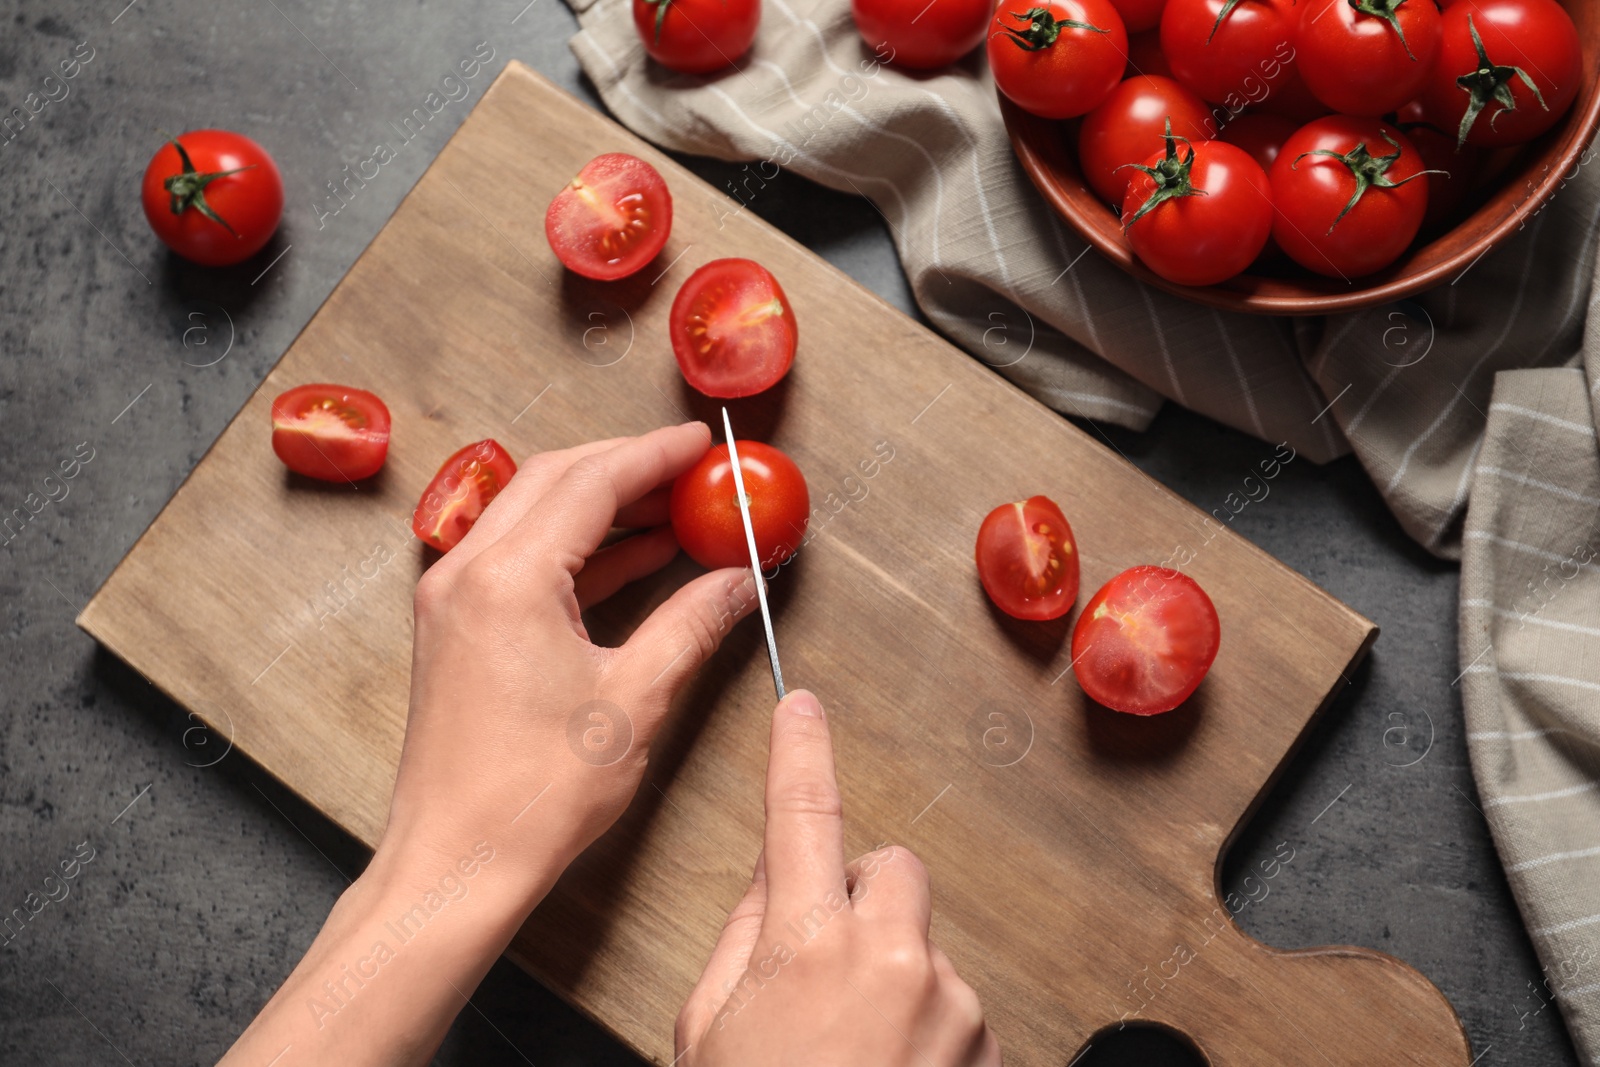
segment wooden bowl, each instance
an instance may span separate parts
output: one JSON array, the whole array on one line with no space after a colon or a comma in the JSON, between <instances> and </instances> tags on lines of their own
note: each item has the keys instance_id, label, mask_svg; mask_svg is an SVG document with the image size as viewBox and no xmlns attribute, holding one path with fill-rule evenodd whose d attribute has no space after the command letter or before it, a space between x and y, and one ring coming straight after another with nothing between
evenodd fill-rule
<instances>
[{"instance_id":1,"label":"wooden bowl","mask_svg":"<svg viewBox=\"0 0 1600 1067\"><path fill-rule=\"evenodd\" d=\"M1573 0L1568 9L1576 23L1582 47L1585 83L1566 116L1551 130L1521 149L1495 180L1496 185L1471 215L1443 234L1415 245L1385 270L1346 282L1286 267L1281 275L1243 274L1215 286L1193 287L1175 284L1156 275L1135 258L1115 214L1083 180L1076 156L1076 125L1033 117L1000 94L1001 109L1011 143L1025 171L1056 212L1101 254L1137 278L1176 295L1220 309L1272 315L1318 315L1388 303L1458 278L1491 248L1512 234L1573 176L1600 122L1600 0Z\"/></svg>"}]
</instances>

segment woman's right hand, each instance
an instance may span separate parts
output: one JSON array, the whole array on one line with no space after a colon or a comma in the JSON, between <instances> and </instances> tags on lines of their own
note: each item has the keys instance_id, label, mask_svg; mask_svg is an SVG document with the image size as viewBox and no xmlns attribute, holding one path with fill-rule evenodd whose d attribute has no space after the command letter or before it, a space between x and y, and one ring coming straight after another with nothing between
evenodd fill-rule
<instances>
[{"instance_id":1,"label":"woman's right hand","mask_svg":"<svg viewBox=\"0 0 1600 1067\"><path fill-rule=\"evenodd\" d=\"M750 886L730 916L705 971L677 1019L676 1060L686 1067L998 1067L1002 1056L974 991L959 977L947 956L929 941L931 898L927 870L909 850L892 846L844 863L842 812L827 721L814 695L796 690L774 709L767 783L765 845Z\"/></svg>"}]
</instances>

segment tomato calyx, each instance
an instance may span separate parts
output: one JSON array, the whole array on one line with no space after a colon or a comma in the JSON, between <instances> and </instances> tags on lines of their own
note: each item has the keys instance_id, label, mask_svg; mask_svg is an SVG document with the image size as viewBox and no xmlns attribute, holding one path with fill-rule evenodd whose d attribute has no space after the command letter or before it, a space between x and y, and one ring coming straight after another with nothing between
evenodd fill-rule
<instances>
[{"instance_id":1,"label":"tomato calyx","mask_svg":"<svg viewBox=\"0 0 1600 1067\"><path fill-rule=\"evenodd\" d=\"M1033 7L1022 13L1010 12L1012 17L1028 24L1024 30L1005 26L1004 31L1015 45L1026 51L1040 51L1053 45L1059 37L1062 28L1087 30L1105 35L1109 30L1084 22L1056 17L1045 7Z\"/></svg>"},{"instance_id":2,"label":"tomato calyx","mask_svg":"<svg viewBox=\"0 0 1600 1067\"><path fill-rule=\"evenodd\" d=\"M1408 57L1415 63L1416 57L1412 52L1399 21L1397 11L1408 0L1346 0L1355 12L1382 19L1390 24L1399 38Z\"/></svg>"},{"instance_id":3,"label":"tomato calyx","mask_svg":"<svg viewBox=\"0 0 1600 1067\"><path fill-rule=\"evenodd\" d=\"M163 187L170 197L169 207L173 215L180 215L187 209L192 207L205 217L219 224L236 237L237 233L230 224L213 210L205 200L204 190L213 181L255 168L255 164L220 172L198 172L185 148L176 137L168 134L168 138L178 153L183 166L183 171L164 180Z\"/></svg>"},{"instance_id":4,"label":"tomato calyx","mask_svg":"<svg viewBox=\"0 0 1600 1067\"><path fill-rule=\"evenodd\" d=\"M1490 126L1492 129L1500 114L1518 109L1510 85L1510 80L1514 75L1529 89L1544 110L1549 110L1541 92L1529 75L1520 67L1493 64L1488 57L1484 44L1470 14L1467 15L1467 24L1479 61L1478 69L1463 74L1456 79L1456 84L1469 95L1469 103L1463 115L1458 132L1457 151L1465 145L1469 132L1483 110L1491 101L1501 103L1502 111L1490 116Z\"/></svg>"},{"instance_id":5,"label":"tomato calyx","mask_svg":"<svg viewBox=\"0 0 1600 1067\"><path fill-rule=\"evenodd\" d=\"M1207 191L1193 187L1191 173L1195 152L1194 146L1190 139L1172 134L1170 116L1165 123L1165 156L1152 167L1141 164L1125 164L1116 170L1131 167L1147 175L1155 185L1155 190L1123 226L1125 232L1137 221L1163 203L1180 197L1208 195ZM1181 141L1188 149L1188 157L1179 157L1176 144Z\"/></svg>"},{"instance_id":6,"label":"tomato calyx","mask_svg":"<svg viewBox=\"0 0 1600 1067\"><path fill-rule=\"evenodd\" d=\"M655 8L654 29L655 43L660 44L663 24L672 0L644 0L645 3Z\"/></svg>"},{"instance_id":7,"label":"tomato calyx","mask_svg":"<svg viewBox=\"0 0 1600 1067\"><path fill-rule=\"evenodd\" d=\"M1338 160L1348 168L1355 182L1355 192L1326 232L1331 235L1336 226L1354 207L1370 188L1386 189L1399 187L1415 179L1431 174L1449 174L1440 170L1421 170L1397 182L1387 175L1388 168L1401 157L1402 150L1398 142L1384 132L1383 137L1394 149L1392 153L1373 157L1364 141L1358 143L1350 151L1342 154L1332 149L1313 149L1300 154L1290 165L1295 170L1300 161L1309 156L1325 156Z\"/></svg>"}]
</instances>

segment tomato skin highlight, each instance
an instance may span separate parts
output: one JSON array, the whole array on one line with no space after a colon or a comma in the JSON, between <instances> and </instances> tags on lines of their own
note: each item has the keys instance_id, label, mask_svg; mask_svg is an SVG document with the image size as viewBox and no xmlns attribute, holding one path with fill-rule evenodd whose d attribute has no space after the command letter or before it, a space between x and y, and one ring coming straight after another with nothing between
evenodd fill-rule
<instances>
[{"instance_id":1,"label":"tomato skin highlight","mask_svg":"<svg viewBox=\"0 0 1600 1067\"><path fill-rule=\"evenodd\" d=\"M1005 96L1030 113L1049 119L1063 119L1085 114L1105 100L1120 82L1128 61L1128 37L1120 16L1108 0L1001 0L989 28L987 54L996 85ZM1027 12L1044 9L1050 18L1063 23L1053 41L1033 49L1021 46L1012 32L1028 31ZM1068 19L1097 29L1072 28L1064 24Z\"/></svg>"},{"instance_id":2,"label":"tomato skin highlight","mask_svg":"<svg viewBox=\"0 0 1600 1067\"><path fill-rule=\"evenodd\" d=\"M1382 269L1401 255L1419 232L1426 210L1429 189L1425 178L1410 180L1423 170L1420 155L1402 132L1376 119L1337 115L1309 122L1286 142L1269 175L1276 209L1272 235L1281 249L1304 268L1332 277L1353 278ZM1347 166L1336 158L1305 153L1322 150L1345 154L1363 143L1374 157L1396 152L1386 137L1398 144L1399 157L1387 169L1386 177L1400 184L1395 188L1369 187L1347 214L1339 218L1356 190L1356 180Z\"/></svg>"},{"instance_id":3,"label":"tomato skin highlight","mask_svg":"<svg viewBox=\"0 0 1600 1067\"><path fill-rule=\"evenodd\" d=\"M690 74L708 74L730 67L749 50L759 27L761 11L759 0L633 0L632 13L635 26L647 53L657 62L674 71ZM661 15L660 4L666 8Z\"/></svg>"},{"instance_id":4,"label":"tomato skin highlight","mask_svg":"<svg viewBox=\"0 0 1600 1067\"><path fill-rule=\"evenodd\" d=\"M1211 138L1216 125L1205 102L1171 78L1156 76L1135 76L1123 80L1104 101L1084 118L1079 130L1078 147L1080 166L1086 180L1101 197L1114 206L1120 206L1130 178L1138 172L1125 164L1143 164L1152 153L1162 149L1166 120L1170 118L1174 135L1196 142Z\"/></svg>"},{"instance_id":5,"label":"tomato skin highlight","mask_svg":"<svg viewBox=\"0 0 1600 1067\"><path fill-rule=\"evenodd\" d=\"M1313 0L1302 16L1295 41L1297 66L1308 88L1320 102L1340 113L1378 117L1405 104L1422 90L1430 75L1441 41L1441 17L1433 0L1402 0L1394 11L1398 30L1384 18L1355 9L1348 0Z\"/></svg>"},{"instance_id":6,"label":"tomato skin highlight","mask_svg":"<svg viewBox=\"0 0 1600 1067\"><path fill-rule=\"evenodd\" d=\"M1242 0L1218 21L1227 0L1168 0L1162 15L1159 38L1175 79L1209 102L1226 106L1235 114L1248 106L1268 107L1299 83L1294 44L1301 12L1296 0Z\"/></svg>"},{"instance_id":7,"label":"tomato skin highlight","mask_svg":"<svg viewBox=\"0 0 1600 1067\"><path fill-rule=\"evenodd\" d=\"M1071 645L1075 674L1086 695L1111 710L1136 715L1153 715L1173 710L1190 697L1206 676L1220 648L1220 623L1214 605L1199 584L1179 571L1144 564L1123 572L1106 583L1086 604L1074 628Z\"/></svg>"},{"instance_id":8,"label":"tomato skin highlight","mask_svg":"<svg viewBox=\"0 0 1600 1067\"><path fill-rule=\"evenodd\" d=\"M1180 285L1201 286L1216 284L1244 271L1263 251L1273 228L1273 199L1267 175L1245 151L1223 141L1204 141L1193 145L1192 186L1206 195L1179 196L1165 201L1128 225L1125 231L1133 251L1146 266L1168 280ZM1156 192L1156 184L1146 173L1134 171L1122 202L1122 218L1131 219ZM1164 151L1144 161L1151 168L1163 159ZM1180 155L1189 149L1179 145Z\"/></svg>"},{"instance_id":9,"label":"tomato skin highlight","mask_svg":"<svg viewBox=\"0 0 1600 1067\"><path fill-rule=\"evenodd\" d=\"M936 69L954 63L982 43L992 11L992 0L938 0L931 4L926 0L852 0L851 9L857 30L868 47L894 65L912 69Z\"/></svg>"},{"instance_id":10,"label":"tomato skin highlight","mask_svg":"<svg viewBox=\"0 0 1600 1067\"><path fill-rule=\"evenodd\" d=\"M681 548L706 569L750 566L750 558L726 443L712 447L700 461L673 483L669 507L672 527ZM806 532L810 511L809 491L802 471L788 455L760 441L736 441L757 549L763 570L786 563L798 549Z\"/></svg>"},{"instance_id":11,"label":"tomato skin highlight","mask_svg":"<svg viewBox=\"0 0 1600 1067\"><path fill-rule=\"evenodd\" d=\"M673 213L672 197L663 178L651 164L625 153L606 153L591 160L552 200L544 217L547 240L564 267L582 276L601 281L616 280L635 273L656 257L670 236Z\"/></svg>"},{"instance_id":12,"label":"tomato skin highlight","mask_svg":"<svg viewBox=\"0 0 1600 1067\"><path fill-rule=\"evenodd\" d=\"M976 541L975 556L980 582L994 605L1007 614L1022 620L1047 621L1068 614L1076 599L1080 578L1080 560L1071 527L1058 506L1046 496L1034 496L1024 501L1002 504L989 513L980 527Z\"/></svg>"},{"instance_id":13,"label":"tomato skin highlight","mask_svg":"<svg viewBox=\"0 0 1600 1067\"><path fill-rule=\"evenodd\" d=\"M1580 44L1571 16L1553 0L1475 0L1447 5L1442 18L1440 52L1422 96L1431 122L1442 129L1458 134L1471 97L1455 80L1480 68L1470 29L1476 28L1490 63L1523 70L1543 95L1543 106L1519 76L1510 76L1506 82L1516 107L1509 111L1492 98L1471 123L1464 143L1479 148L1503 147L1530 140L1554 126L1569 109L1584 79Z\"/></svg>"},{"instance_id":14,"label":"tomato skin highlight","mask_svg":"<svg viewBox=\"0 0 1600 1067\"><path fill-rule=\"evenodd\" d=\"M171 195L164 186L167 180L184 173L183 157L169 140L151 158L141 182L141 204L152 231L176 254L200 265L216 267L237 264L258 253L273 236L281 220L284 198L282 179L273 159L257 142L243 135L220 129L201 129L181 134L177 139L187 153L196 173L204 175L236 170L240 173L218 177L203 186L203 200L226 225L206 217L198 207L190 205L174 215Z\"/></svg>"},{"instance_id":15,"label":"tomato skin highlight","mask_svg":"<svg viewBox=\"0 0 1600 1067\"><path fill-rule=\"evenodd\" d=\"M448 552L464 537L491 502L516 474L517 466L505 449L491 438L462 447L444 462L425 489L414 512L412 530L419 539L442 552Z\"/></svg>"},{"instance_id":16,"label":"tomato skin highlight","mask_svg":"<svg viewBox=\"0 0 1600 1067\"><path fill-rule=\"evenodd\" d=\"M275 399L271 408L273 424L272 444L274 451L289 469L304 476L332 482L354 482L375 475L385 462L391 427L390 413L380 398L369 392L335 384L307 384L288 390Z\"/></svg>"},{"instance_id":17,"label":"tomato skin highlight","mask_svg":"<svg viewBox=\"0 0 1600 1067\"><path fill-rule=\"evenodd\" d=\"M750 396L772 387L788 373L793 363L799 339L795 314L776 278L761 265L749 259L727 258L708 262L693 272L679 289L669 315L669 337L681 371L691 387L708 396L725 399Z\"/></svg>"}]
</instances>

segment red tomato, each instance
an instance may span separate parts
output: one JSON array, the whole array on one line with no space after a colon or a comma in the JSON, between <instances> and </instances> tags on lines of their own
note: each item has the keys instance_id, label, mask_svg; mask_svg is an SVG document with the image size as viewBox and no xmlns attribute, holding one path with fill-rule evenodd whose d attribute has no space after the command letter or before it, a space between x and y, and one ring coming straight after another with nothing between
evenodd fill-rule
<instances>
[{"instance_id":1,"label":"red tomato","mask_svg":"<svg viewBox=\"0 0 1600 1067\"><path fill-rule=\"evenodd\" d=\"M948 66L982 43L992 10L992 0L852 0L851 7L857 29L865 43L878 55L899 66L917 69L930 69Z\"/></svg>"},{"instance_id":2,"label":"red tomato","mask_svg":"<svg viewBox=\"0 0 1600 1067\"><path fill-rule=\"evenodd\" d=\"M798 340L795 315L775 277L763 267L748 259L729 258L712 261L700 267L685 281L674 300L669 317L669 331L673 350L685 378L693 388L709 396L727 399L752 395L775 385L792 367Z\"/></svg>"},{"instance_id":3,"label":"red tomato","mask_svg":"<svg viewBox=\"0 0 1600 1067\"><path fill-rule=\"evenodd\" d=\"M1287 141L1269 175L1277 212L1273 228L1274 239L1293 260L1314 272L1348 279L1376 271L1394 261L1416 237L1427 207L1427 181L1413 181L1424 171L1418 153L1403 133L1376 119L1331 115L1308 124Z\"/></svg>"},{"instance_id":4,"label":"red tomato","mask_svg":"<svg viewBox=\"0 0 1600 1067\"><path fill-rule=\"evenodd\" d=\"M1174 134L1194 142L1210 139L1216 127L1205 102L1170 78L1155 76L1134 76L1121 82L1108 98L1086 116L1080 127L1078 140L1079 160L1084 176L1094 190L1115 206L1120 204L1130 178L1137 172L1130 164L1141 164L1153 153L1162 149L1165 126L1170 118Z\"/></svg>"},{"instance_id":5,"label":"red tomato","mask_svg":"<svg viewBox=\"0 0 1600 1067\"><path fill-rule=\"evenodd\" d=\"M1188 698L1206 676L1220 647L1220 622L1210 598L1194 580L1176 570L1148 565L1131 568L1113 578L1088 601L1076 624L1070 648L1079 685L1090 698L1115 711L1143 716L1170 711Z\"/></svg>"},{"instance_id":6,"label":"red tomato","mask_svg":"<svg viewBox=\"0 0 1600 1067\"><path fill-rule=\"evenodd\" d=\"M1216 284L1243 271L1261 253L1272 230L1273 205L1267 176L1253 159L1241 149L1221 141L1207 141L1179 146L1176 138L1168 136L1165 150L1151 157L1133 172L1122 205L1125 232L1134 252L1152 271L1177 284L1198 286Z\"/></svg>"},{"instance_id":7,"label":"red tomato","mask_svg":"<svg viewBox=\"0 0 1600 1067\"><path fill-rule=\"evenodd\" d=\"M1342 113L1375 116L1390 112L1416 96L1426 83L1439 47L1441 18L1433 0L1312 0L1302 16L1295 42L1298 69L1311 92L1325 105Z\"/></svg>"},{"instance_id":8,"label":"red tomato","mask_svg":"<svg viewBox=\"0 0 1600 1067\"><path fill-rule=\"evenodd\" d=\"M670 502L671 523L678 543L696 562L709 569L749 565L750 559L727 445L712 447L695 466L678 477L672 488ZM760 442L739 440L736 444L759 559L764 569L782 564L798 550L808 524L810 505L808 488L800 468L782 451Z\"/></svg>"},{"instance_id":9,"label":"red tomato","mask_svg":"<svg viewBox=\"0 0 1600 1067\"><path fill-rule=\"evenodd\" d=\"M760 0L633 0L632 9L634 23L647 53L662 65L680 73L699 74L715 72L731 66L750 48L758 29L761 11Z\"/></svg>"},{"instance_id":10,"label":"red tomato","mask_svg":"<svg viewBox=\"0 0 1600 1067\"><path fill-rule=\"evenodd\" d=\"M281 218L284 196L282 181L275 163L260 145L246 136L224 130L208 129L187 132L162 146L150 160L142 181L141 198L146 218L157 236L176 254L206 267L237 264L258 252L274 234Z\"/></svg>"},{"instance_id":11,"label":"red tomato","mask_svg":"<svg viewBox=\"0 0 1600 1067\"><path fill-rule=\"evenodd\" d=\"M1206 100L1223 105L1236 114L1248 106L1261 106L1296 81L1294 39L1301 11L1292 0L1169 0L1164 10L1160 29L1161 43L1175 78Z\"/></svg>"},{"instance_id":12,"label":"red tomato","mask_svg":"<svg viewBox=\"0 0 1600 1067\"><path fill-rule=\"evenodd\" d=\"M1125 29L1130 36L1154 29L1159 25L1166 0L1110 0L1123 20Z\"/></svg>"},{"instance_id":13,"label":"red tomato","mask_svg":"<svg viewBox=\"0 0 1600 1067\"><path fill-rule=\"evenodd\" d=\"M608 153L592 159L551 201L545 217L546 238L564 267L588 278L606 281L618 279L636 272L656 256L669 237L672 220L672 198L659 172L647 162L623 153Z\"/></svg>"},{"instance_id":14,"label":"red tomato","mask_svg":"<svg viewBox=\"0 0 1600 1067\"><path fill-rule=\"evenodd\" d=\"M1300 124L1284 116L1266 113L1250 113L1236 117L1222 128L1219 139L1242 149L1266 171L1270 169L1286 141L1300 128Z\"/></svg>"},{"instance_id":15,"label":"red tomato","mask_svg":"<svg viewBox=\"0 0 1600 1067\"><path fill-rule=\"evenodd\" d=\"M1023 501L999 505L984 519L977 537L975 553L980 581L993 603L1007 614L1020 619L1049 621L1069 612L1078 593L1080 562L1071 528L1058 506L1046 496L1035 496Z\"/></svg>"},{"instance_id":16,"label":"red tomato","mask_svg":"<svg viewBox=\"0 0 1600 1067\"><path fill-rule=\"evenodd\" d=\"M1085 114L1103 101L1119 83L1128 61L1128 38L1120 16L1107 0L1000 0L986 48L995 83L1006 96L1023 109L1044 118L1061 119Z\"/></svg>"},{"instance_id":17,"label":"red tomato","mask_svg":"<svg viewBox=\"0 0 1600 1067\"><path fill-rule=\"evenodd\" d=\"M504 448L491 438L463 447L444 462L424 491L413 516L412 530L418 538L443 552L449 551L465 536L488 505L511 480L518 468Z\"/></svg>"},{"instance_id":18,"label":"red tomato","mask_svg":"<svg viewBox=\"0 0 1600 1067\"><path fill-rule=\"evenodd\" d=\"M1170 65L1161 49L1159 31L1155 30L1148 30L1144 32L1129 35L1129 56L1125 76L1150 75L1168 77L1172 76Z\"/></svg>"},{"instance_id":19,"label":"red tomato","mask_svg":"<svg viewBox=\"0 0 1600 1067\"><path fill-rule=\"evenodd\" d=\"M334 482L356 481L374 475L385 463L391 425L390 413L380 398L369 392L333 384L306 384L289 390L274 399L271 410L273 424L272 447L288 469L309 477Z\"/></svg>"},{"instance_id":20,"label":"red tomato","mask_svg":"<svg viewBox=\"0 0 1600 1067\"><path fill-rule=\"evenodd\" d=\"M1423 97L1432 123L1444 129L1457 131L1458 144L1489 148L1520 143L1531 139L1553 126L1571 105L1583 78L1581 51L1573 21L1555 0L1475 0L1450 6L1443 15L1441 48Z\"/></svg>"},{"instance_id":21,"label":"red tomato","mask_svg":"<svg viewBox=\"0 0 1600 1067\"><path fill-rule=\"evenodd\" d=\"M1423 166L1430 171L1427 177L1428 199L1423 224L1424 229L1438 228L1452 220L1465 202L1484 166L1486 151L1468 146L1459 148L1455 132L1442 130L1427 120L1422 101L1414 101L1399 110L1395 126L1404 133L1417 150Z\"/></svg>"}]
</instances>

